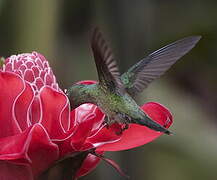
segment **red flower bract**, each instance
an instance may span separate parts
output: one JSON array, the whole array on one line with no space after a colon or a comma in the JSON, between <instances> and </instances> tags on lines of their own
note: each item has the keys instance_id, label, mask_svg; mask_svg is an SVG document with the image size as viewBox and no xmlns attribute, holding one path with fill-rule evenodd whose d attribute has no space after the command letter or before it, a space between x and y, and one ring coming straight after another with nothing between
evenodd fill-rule
<instances>
[{"instance_id":1,"label":"red flower bract","mask_svg":"<svg viewBox=\"0 0 217 180\"><path fill-rule=\"evenodd\" d=\"M90 104L84 104L70 112L70 106L67 98L63 91L59 88L54 75L45 57L36 52L16 55L7 58L0 72L0 124L1 128L0 135L0 179L4 179L11 180L15 178L19 180L30 180L35 178L54 164L54 163L70 154L88 150L95 148L98 154L103 154L104 151L117 151L140 146L149 142L160 136L162 133L156 132L143 126L130 124L129 129L124 131L122 135L117 135L116 131L121 125L115 124L108 128L104 127L103 123L105 115L94 105ZM140 107L154 120L168 128L172 122L172 117L169 111L160 104L151 102ZM84 161L81 168L77 171L77 177L82 176L86 174L96 167L100 159L93 154L89 154ZM95 81L82 81L81 83L95 83Z\"/></svg>"}]
</instances>

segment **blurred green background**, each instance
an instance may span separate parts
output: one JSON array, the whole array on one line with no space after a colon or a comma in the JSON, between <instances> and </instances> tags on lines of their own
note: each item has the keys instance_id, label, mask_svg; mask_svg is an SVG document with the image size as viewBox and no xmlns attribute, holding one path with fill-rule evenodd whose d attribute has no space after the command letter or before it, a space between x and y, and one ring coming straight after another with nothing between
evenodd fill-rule
<instances>
[{"instance_id":1,"label":"blurred green background","mask_svg":"<svg viewBox=\"0 0 217 180\"><path fill-rule=\"evenodd\" d=\"M190 35L202 35L202 39L196 47L176 64L170 71L150 85L148 89L141 95L139 100L141 104L150 101L157 101L167 106L174 115L174 123L171 129L175 134L174 136L163 136L151 143L131 150L105 154L115 160L133 180L190 180L194 179L201 180L207 179L212 180L217 179L217 105L217 85L216 81L217 71L217 1L211 0L191 0L136 0L132 1L118 0L88 0L84 1L78 0L19 0L15 1L5 0L0 0L0 55L6 57L10 55L25 52L37 51L45 55L49 60L52 67L62 88L66 88L76 81L87 79L97 79L97 75L89 45L90 31L95 25L99 26L105 34L111 45L122 72L149 53L171 42ZM102 162L94 172L82 178L84 180L98 179L108 180L112 179L125 180L109 166Z\"/></svg>"}]
</instances>

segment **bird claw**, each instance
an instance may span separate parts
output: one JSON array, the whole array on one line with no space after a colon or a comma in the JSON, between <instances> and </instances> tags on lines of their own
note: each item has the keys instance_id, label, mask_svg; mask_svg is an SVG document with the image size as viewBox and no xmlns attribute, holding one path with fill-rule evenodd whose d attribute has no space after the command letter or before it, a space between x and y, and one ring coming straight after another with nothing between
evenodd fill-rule
<instances>
[{"instance_id":1,"label":"bird claw","mask_svg":"<svg viewBox=\"0 0 217 180\"><path fill-rule=\"evenodd\" d=\"M124 131L129 128L129 123L127 121L122 124L119 124L119 123L115 121L109 120L109 118L107 115L104 119L104 122L101 124L104 125L108 130L109 128L112 124L113 124L117 123L118 125L118 129L117 127L115 131L116 135L120 135L123 134Z\"/></svg>"},{"instance_id":2,"label":"bird claw","mask_svg":"<svg viewBox=\"0 0 217 180\"><path fill-rule=\"evenodd\" d=\"M126 122L125 124L124 122L124 127L122 129L123 131L128 129L129 128L129 124Z\"/></svg>"},{"instance_id":3,"label":"bird claw","mask_svg":"<svg viewBox=\"0 0 217 180\"><path fill-rule=\"evenodd\" d=\"M104 119L103 123L101 124L104 126L108 129L109 129L109 125L110 126L108 117L107 115Z\"/></svg>"},{"instance_id":4,"label":"bird claw","mask_svg":"<svg viewBox=\"0 0 217 180\"><path fill-rule=\"evenodd\" d=\"M123 132L129 128L129 124L128 123L124 123L123 126L125 127L121 127L120 130L115 132L117 134L115 135L119 135L123 134Z\"/></svg>"}]
</instances>

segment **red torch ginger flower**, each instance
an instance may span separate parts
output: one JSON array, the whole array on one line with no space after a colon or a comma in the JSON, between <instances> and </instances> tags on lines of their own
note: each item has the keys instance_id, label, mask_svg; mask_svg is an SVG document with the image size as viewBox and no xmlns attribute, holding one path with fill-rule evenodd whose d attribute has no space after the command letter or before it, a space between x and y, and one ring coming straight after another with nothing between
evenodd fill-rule
<instances>
[{"instance_id":1,"label":"red torch ginger flower","mask_svg":"<svg viewBox=\"0 0 217 180\"><path fill-rule=\"evenodd\" d=\"M90 104L84 104L74 110L70 110L69 102L65 94L59 87L47 60L40 54L36 52L22 54L8 57L0 71L0 124L1 128L0 135L0 179L15 180L32 180L51 167L58 161L70 155L79 152L95 149L96 153L101 154L105 151L117 151L131 148L143 145L159 137L162 133L156 132L140 125L130 124L129 129L125 130L121 135L117 135L114 130L120 126L115 124L107 129L103 123L105 115L94 105ZM141 108L154 120L167 128L172 124L172 117L169 111L163 106L157 103L151 102L143 105ZM96 167L100 160L100 158L90 153L86 158L77 172L75 176L79 177L88 173ZM93 81L84 81L80 83L96 83Z\"/></svg>"}]
</instances>

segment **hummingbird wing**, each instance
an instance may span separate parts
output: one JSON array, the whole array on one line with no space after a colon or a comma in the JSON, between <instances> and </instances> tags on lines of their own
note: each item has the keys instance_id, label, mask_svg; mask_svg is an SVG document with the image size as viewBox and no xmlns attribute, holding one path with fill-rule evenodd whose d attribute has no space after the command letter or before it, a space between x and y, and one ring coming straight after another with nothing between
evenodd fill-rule
<instances>
[{"instance_id":1,"label":"hummingbird wing","mask_svg":"<svg viewBox=\"0 0 217 180\"><path fill-rule=\"evenodd\" d=\"M112 92L117 91L121 92L124 91L124 87L121 81L120 76L120 75L117 64L110 49L98 28L95 28L93 32L91 42L91 46L93 53L98 74L99 82L102 87L106 88L110 91Z\"/></svg>"},{"instance_id":2,"label":"hummingbird wing","mask_svg":"<svg viewBox=\"0 0 217 180\"><path fill-rule=\"evenodd\" d=\"M127 92L132 96L134 96L139 93L143 91L148 85L150 83L155 79L162 75L165 72L179 59L191 50L201 38L200 36L190 36L192 37L187 37L170 44L150 54L146 57L141 60L136 64L129 69L128 71L123 74L122 73L121 79L125 87Z\"/></svg>"}]
</instances>

